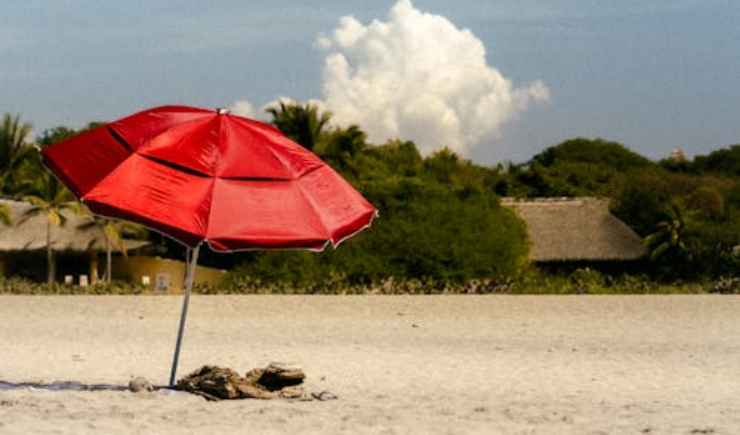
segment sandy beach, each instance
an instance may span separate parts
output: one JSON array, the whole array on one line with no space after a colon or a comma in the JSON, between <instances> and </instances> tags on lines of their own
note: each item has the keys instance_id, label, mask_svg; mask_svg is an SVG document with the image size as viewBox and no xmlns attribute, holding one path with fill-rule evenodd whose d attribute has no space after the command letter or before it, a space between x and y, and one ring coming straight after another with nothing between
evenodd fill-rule
<instances>
[{"instance_id":1,"label":"sandy beach","mask_svg":"<svg viewBox=\"0 0 740 435\"><path fill-rule=\"evenodd\" d=\"M245 370L275 361L293 362L306 370L308 391L330 390L340 399L322 402L256 401L209 402L186 393L56 392L25 389L0 392L0 434L132 434L248 433L271 434L635 434L740 434L740 298L715 296L617 296L613 297L497 296L369 297L359 296L197 296L192 298L179 375L208 363ZM133 376L144 376L161 385L167 382L181 298L166 296L48 297L0 296L0 381L13 382L73 381L126 385Z\"/></svg>"}]
</instances>

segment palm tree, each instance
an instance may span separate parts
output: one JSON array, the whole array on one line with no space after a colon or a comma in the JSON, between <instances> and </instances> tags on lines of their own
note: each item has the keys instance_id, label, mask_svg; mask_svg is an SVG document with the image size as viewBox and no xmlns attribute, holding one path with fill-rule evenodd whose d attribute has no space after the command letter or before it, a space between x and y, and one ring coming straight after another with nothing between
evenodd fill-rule
<instances>
[{"instance_id":1,"label":"palm tree","mask_svg":"<svg viewBox=\"0 0 740 435\"><path fill-rule=\"evenodd\" d=\"M294 103L287 103L280 101L278 107L270 107L265 111L273 116L272 124L293 140L309 150L313 150L322 137L323 130L327 127L331 117L331 113L326 111L320 114L317 105L309 103L302 105Z\"/></svg>"},{"instance_id":2,"label":"palm tree","mask_svg":"<svg viewBox=\"0 0 740 435\"><path fill-rule=\"evenodd\" d=\"M13 116L7 112L3 117L0 127L0 188L5 193L8 189L10 184L12 184L14 171L29 153L34 149L29 145L28 141L32 128L31 124L22 122L19 115Z\"/></svg>"},{"instance_id":3,"label":"palm tree","mask_svg":"<svg viewBox=\"0 0 740 435\"><path fill-rule=\"evenodd\" d=\"M51 240L52 228L58 226L64 226L66 218L63 212L67 210L75 211L77 204L72 195L50 172L41 170L37 178L23 184L21 189L25 194L22 198L33 206L25 212L19 224L34 216L44 215L47 221L46 230L47 270L47 284L53 284L55 276L55 264Z\"/></svg>"},{"instance_id":4,"label":"palm tree","mask_svg":"<svg viewBox=\"0 0 740 435\"><path fill-rule=\"evenodd\" d=\"M322 159L332 165L335 169L339 169L345 174L350 173L354 176L359 176L359 171L353 163L353 158L364 149L367 147L366 141L368 136L356 125L351 125L347 128L333 128L325 134L321 144L322 145L313 151L320 155Z\"/></svg>"},{"instance_id":5,"label":"palm tree","mask_svg":"<svg viewBox=\"0 0 740 435\"><path fill-rule=\"evenodd\" d=\"M667 253L672 252L685 256L690 256L689 250L685 243L685 239L686 223L681 209L677 204L673 203L670 208L667 219L658 223L656 226L657 230L653 233L644 238L644 243L650 250L650 256L651 260L656 260Z\"/></svg>"},{"instance_id":6,"label":"palm tree","mask_svg":"<svg viewBox=\"0 0 740 435\"><path fill-rule=\"evenodd\" d=\"M88 223L82 225L81 228L92 226L98 227L103 234L106 242L106 266L105 281L110 284L112 277L112 253L113 249L118 249L126 258L128 252L124 237L130 237L145 238L148 233L145 227L129 222L106 218L99 216L93 214L90 210L83 206L81 213L89 216L93 219Z\"/></svg>"}]
</instances>

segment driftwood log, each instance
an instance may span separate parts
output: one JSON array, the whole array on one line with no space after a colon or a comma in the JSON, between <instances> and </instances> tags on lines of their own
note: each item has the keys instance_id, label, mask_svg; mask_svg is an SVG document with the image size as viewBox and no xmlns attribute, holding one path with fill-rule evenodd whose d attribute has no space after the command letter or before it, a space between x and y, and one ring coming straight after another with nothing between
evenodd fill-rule
<instances>
[{"instance_id":1,"label":"driftwood log","mask_svg":"<svg viewBox=\"0 0 740 435\"><path fill-rule=\"evenodd\" d=\"M253 398L257 399L300 398L305 395L301 385L305 379L305 375L302 370L279 363L272 363L264 368L256 368L248 371L243 378L235 370L213 366L205 366L177 381L177 389L186 391L203 397L209 400L227 400Z\"/></svg>"}]
</instances>

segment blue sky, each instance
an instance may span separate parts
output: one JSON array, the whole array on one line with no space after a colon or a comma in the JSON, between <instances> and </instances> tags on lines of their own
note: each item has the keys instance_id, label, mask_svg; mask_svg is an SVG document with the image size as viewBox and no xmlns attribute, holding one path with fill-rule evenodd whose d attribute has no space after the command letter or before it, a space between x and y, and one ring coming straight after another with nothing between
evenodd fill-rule
<instances>
[{"instance_id":1,"label":"blue sky","mask_svg":"<svg viewBox=\"0 0 740 435\"><path fill-rule=\"evenodd\" d=\"M574 136L602 137L617 140L655 159L667 155L673 147L682 146L689 154L702 153L740 140L740 2L713 0L636 1L556 0L541 1L513 0L471 1L415 0L416 9L444 16L459 28L467 28L485 44L488 64L519 85L542 79L552 94L547 104L533 106L504 127L500 139L475 146L469 154L473 160L488 164L503 160L523 161L549 145ZM109 2L74 0L4 0L0 20L0 112L19 112L39 130L58 124L78 126L91 120L112 119L151 105L175 103L217 107L246 99L258 106L281 95L300 99L321 98L324 53L315 47L316 36L333 32L341 16L351 15L364 23L385 18L395 1L325 0L312 5L291 1L141 1Z\"/></svg>"}]
</instances>

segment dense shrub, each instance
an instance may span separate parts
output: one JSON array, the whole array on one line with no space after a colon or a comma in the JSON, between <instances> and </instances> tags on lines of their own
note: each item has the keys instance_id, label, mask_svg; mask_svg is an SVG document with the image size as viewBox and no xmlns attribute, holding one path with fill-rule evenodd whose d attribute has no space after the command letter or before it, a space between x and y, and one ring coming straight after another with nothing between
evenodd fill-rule
<instances>
[{"instance_id":1,"label":"dense shrub","mask_svg":"<svg viewBox=\"0 0 740 435\"><path fill-rule=\"evenodd\" d=\"M225 294L284 294L367 295L398 295L465 294L673 294L693 294L710 292L734 294L740 293L738 278L726 278L707 283L682 283L660 284L645 275L626 275L615 277L603 276L603 285L591 280L584 281L567 275L554 275L530 272L513 279L495 280L491 279L471 280L459 283L444 282L431 279L407 279L387 278L374 283L362 284L349 284L342 274L333 274L321 281L297 285L282 281L265 281L247 276L234 275L228 280L217 285L195 284L193 293L210 295ZM100 284L86 287L42 284L15 278L11 279L0 279L0 294L23 295L135 295L151 293L146 288L133 284L119 282L109 286Z\"/></svg>"},{"instance_id":2,"label":"dense shrub","mask_svg":"<svg viewBox=\"0 0 740 435\"><path fill-rule=\"evenodd\" d=\"M603 275L594 270L580 269L569 275L561 274L546 274L535 271L525 274L510 284L508 293L519 294L598 294L604 295L613 294L699 294L708 292L708 285L701 282L676 282L665 284L659 282L647 275L636 275L626 274L613 276Z\"/></svg>"},{"instance_id":3,"label":"dense shrub","mask_svg":"<svg viewBox=\"0 0 740 435\"><path fill-rule=\"evenodd\" d=\"M86 287L82 287L74 285L66 285L57 283L50 285L33 281L26 279L14 277L10 278L0 277L0 294L37 295L73 295L77 294L84 295L92 295L141 294L146 292L146 288L138 284L120 281L114 281L109 284L101 282Z\"/></svg>"},{"instance_id":4,"label":"dense shrub","mask_svg":"<svg viewBox=\"0 0 740 435\"><path fill-rule=\"evenodd\" d=\"M712 152L705 156L697 156L692 163L691 168L694 172L701 173L716 173L728 176L740 176L740 145L733 145Z\"/></svg>"},{"instance_id":5,"label":"dense shrub","mask_svg":"<svg viewBox=\"0 0 740 435\"><path fill-rule=\"evenodd\" d=\"M637 175L625 181L616 197L612 203L612 212L643 237L655 231L657 223L668 217L671 198L670 187L664 177L657 173L649 172Z\"/></svg>"},{"instance_id":6,"label":"dense shrub","mask_svg":"<svg viewBox=\"0 0 740 435\"><path fill-rule=\"evenodd\" d=\"M740 278L723 277L716 281L712 286L711 291L712 293L727 294L740 294Z\"/></svg>"},{"instance_id":7,"label":"dense shrub","mask_svg":"<svg viewBox=\"0 0 740 435\"><path fill-rule=\"evenodd\" d=\"M235 283L242 276L257 277L267 282L282 282L300 286L318 284L340 274L349 285L376 283L392 277L401 280L415 279L454 283L460 283L473 279L500 278L515 276L524 264L527 252L526 233L523 223L509 210L500 206L492 194L473 194L467 197L448 187L402 178L361 184L365 194L380 210L381 218L376 221L371 229L346 242L336 251L331 249L319 254L304 252L273 252L256 254L231 272L227 280Z\"/></svg>"},{"instance_id":8,"label":"dense shrub","mask_svg":"<svg viewBox=\"0 0 740 435\"><path fill-rule=\"evenodd\" d=\"M651 171L658 169L658 165L646 158L630 150L621 144L600 139L575 138L551 147L536 155L529 162L510 171L510 178L507 188L507 194L532 197L615 196L621 183L630 173Z\"/></svg>"},{"instance_id":9,"label":"dense shrub","mask_svg":"<svg viewBox=\"0 0 740 435\"><path fill-rule=\"evenodd\" d=\"M604 165L619 171L625 171L629 169L640 168L656 165L652 161L630 150L620 143L600 139L574 138L548 148L544 151L534 156L532 160L548 167L563 162L577 162Z\"/></svg>"},{"instance_id":10,"label":"dense shrub","mask_svg":"<svg viewBox=\"0 0 740 435\"><path fill-rule=\"evenodd\" d=\"M716 220L722 219L725 214L724 198L719 190L711 186L700 186L689 195L687 199L687 206L701 214L701 217L705 219Z\"/></svg>"},{"instance_id":11,"label":"dense shrub","mask_svg":"<svg viewBox=\"0 0 740 435\"><path fill-rule=\"evenodd\" d=\"M582 268L574 271L569 278L576 293L582 294L589 293L595 293L600 288L605 286L605 280L601 273L595 270L588 268Z\"/></svg>"}]
</instances>

